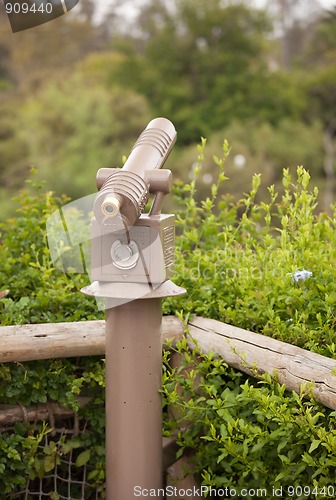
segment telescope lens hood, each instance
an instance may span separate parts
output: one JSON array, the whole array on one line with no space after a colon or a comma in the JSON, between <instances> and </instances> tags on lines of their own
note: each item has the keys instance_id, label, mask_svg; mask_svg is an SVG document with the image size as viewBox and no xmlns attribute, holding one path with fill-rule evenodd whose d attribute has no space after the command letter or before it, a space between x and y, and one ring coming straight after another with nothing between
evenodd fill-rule
<instances>
[{"instance_id":1,"label":"telescope lens hood","mask_svg":"<svg viewBox=\"0 0 336 500\"><path fill-rule=\"evenodd\" d=\"M94 213L97 220L101 223L104 217L113 217L120 213L127 222L128 226L133 226L141 215L145 207L148 200L149 192L147 184L144 179L137 174L133 172L120 169L115 169L111 175L107 179L104 183L97 196L94 205Z\"/></svg>"}]
</instances>

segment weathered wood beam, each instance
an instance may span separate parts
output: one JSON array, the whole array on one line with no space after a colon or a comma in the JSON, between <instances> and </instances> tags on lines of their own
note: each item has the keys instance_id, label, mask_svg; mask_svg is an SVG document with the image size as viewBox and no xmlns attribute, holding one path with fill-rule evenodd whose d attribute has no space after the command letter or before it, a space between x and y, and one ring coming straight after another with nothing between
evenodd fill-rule
<instances>
[{"instance_id":1,"label":"weathered wood beam","mask_svg":"<svg viewBox=\"0 0 336 500\"><path fill-rule=\"evenodd\" d=\"M228 365L253 376L257 374L268 373L276 376L279 383L287 385L287 389L300 393L300 389L303 383L308 382L315 383L312 391L315 398L331 409L336 409L336 360L331 359L275 339L238 328L215 320L196 317L189 322L190 336L196 341L204 353L211 351L220 355Z\"/></svg>"},{"instance_id":2,"label":"weathered wood beam","mask_svg":"<svg viewBox=\"0 0 336 500\"><path fill-rule=\"evenodd\" d=\"M19 362L44 359L89 356L99 355L104 356L105 352L105 321L84 321L82 322L48 323L44 324L18 325L12 326L0 327L0 363L7 362ZM162 340L182 338L183 333L183 326L180 320L174 316L164 316L162 324Z\"/></svg>"},{"instance_id":3,"label":"weathered wood beam","mask_svg":"<svg viewBox=\"0 0 336 500\"><path fill-rule=\"evenodd\" d=\"M0 404L0 428L13 425L17 422L33 422L57 418L74 417L74 411L55 402L50 402L47 404L42 404L26 407L19 405ZM91 401L91 397L78 397L78 403L81 409L84 407Z\"/></svg>"},{"instance_id":4,"label":"weathered wood beam","mask_svg":"<svg viewBox=\"0 0 336 500\"><path fill-rule=\"evenodd\" d=\"M279 382L286 385L288 389L299 393L303 382L314 382L313 393L316 399L329 408L336 409L336 361L283 342L210 319L196 317L189 321L190 336L197 341L203 352L213 351L221 356L227 364L252 376L266 372L277 376ZM20 362L32 360L99 355L103 356L105 352L105 321L86 321L84 322L31 325L0 327L0 362ZM180 321L174 316L163 317L162 339L177 339L183 337L183 327Z\"/></svg>"}]
</instances>

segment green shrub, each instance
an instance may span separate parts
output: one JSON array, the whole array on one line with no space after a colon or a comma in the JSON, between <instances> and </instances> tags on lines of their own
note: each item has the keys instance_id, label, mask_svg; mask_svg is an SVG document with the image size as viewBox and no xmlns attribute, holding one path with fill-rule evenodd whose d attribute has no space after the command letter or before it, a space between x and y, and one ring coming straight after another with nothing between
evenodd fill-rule
<instances>
[{"instance_id":1,"label":"green shrub","mask_svg":"<svg viewBox=\"0 0 336 500\"><path fill-rule=\"evenodd\" d=\"M182 208L177 211L176 282L187 288L187 295L164 301L164 312L185 316L196 314L217 319L298 345L331 357L335 356L334 336L336 293L335 264L335 217L317 211L317 189L309 190L309 174L300 166L294 183L285 169L283 178L284 194L280 196L269 186L269 201L255 202L260 182L259 175L253 178L251 191L238 202L233 202L229 196L218 198L219 186L225 181L224 162L230 148L224 143L223 158L213 157L218 173L218 182L212 186L210 196L199 203L195 201L198 173L203 160L205 140L200 146L196 179L189 184L176 186L176 201ZM165 430L168 434L178 424L192 423L178 438L180 446L194 451L194 469L201 484L217 487L230 484L236 487L270 484L313 485L322 489L335 474L335 414L300 395L285 393L283 387L265 377L261 383L227 367L222 361L199 353L200 361L195 365L192 354L183 345L178 348L193 371L189 379L181 378L181 373L166 366L163 377L164 403L182 408L179 422L165 418ZM55 199L51 193L44 193L41 185L34 182L31 188L18 196L19 207L17 217L1 227L0 260L1 289L8 288L11 294L0 301L1 325L83 320L101 318L94 301L80 293L80 288L89 282L87 276L71 273L63 274L52 265L46 242L45 219L67 199ZM91 405L79 411L80 421L87 421L90 432L84 433L75 444L79 463L86 460L90 469L89 480L101 490L104 482L104 361L97 359L84 358L1 365L0 370L1 403L20 402L27 405L53 399L78 411L77 397L84 394L92 397ZM17 428L16 435L4 434L0 454L0 490L8 493L22 484L25 472L32 477L43 476L72 445L67 439L37 453L36 444L50 428L40 427L27 442L23 426ZM175 391L176 383L184 386L184 395L191 397L187 403ZM303 279L295 279L295 271L307 271ZM197 373L201 376L195 392L193 387Z\"/></svg>"},{"instance_id":2,"label":"green shrub","mask_svg":"<svg viewBox=\"0 0 336 500\"><path fill-rule=\"evenodd\" d=\"M300 394L286 392L286 388L275 381L268 375L258 381L228 367L224 362L213 355L204 356L197 347L191 352L186 347L186 341L181 341L175 350L181 355L181 366L177 369L170 369L168 351L165 356L165 368L163 376L163 390L165 403L170 406L170 414L178 415L175 422L171 417L165 424L167 435L179 428L177 441L180 446L179 456L188 449L192 470L201 485L224 491L227 487L232 493L225 498L256 498L256 494L240 496L242 489L262 490L268 494L259 495L271 499L273 490L282 490L281 498L335 498L336 488L333 481L336 470L336 414L307 398L309 387L303 387Z\"/></svg>"},{"instance_id":3,"label":"green shrub","mask_svg":"<svg viewBox=\"0 0 336 500\"><path fill-rule=\"evenodd\" d=\"M1 289L9 289L9 295L0 302L1 325L32 323L75 321L102 318L102 313L98 312L95 301L81 294L79 290L90 282L87 276L73 273L64 274L53 266L47 245L46 226L47 217L69 199L65 198L56 198L49 192L44 192L42 183L36 183L33 176L30 187L19 194L15 201L19 204L16 217L1 225L0 260L0 275ZM79 413L79 422L87 422L89 432L84 432L75 441L75 459L83 453L89 463L89 480L100 490L105 479L104 464L104 443L105 423L104 404L105 368L103 360L92 358L70 359L31 361L23 364L11 363L0 365L0 391L2 404L21 404L27 406L52 400L71 408ZM51 427L42 425L36 429L17 425L13 432L2 433L0 447L0 490L6 494L25 484L27 478L42 477L59 463L62 456L72 449L73 439L65 438L59 442L50 441L42 450L37 447ZM79 410L77 401L78 395L92 397L91 403L83 409Z\"/></svg>"},{"instance_id":4,"label":"green shrub","mask_svg":"<svg viewBox=\"0 0 336 500\"><path fill-rule=\"evenodd\" d=\"M333 356L335 352L336 260L336 245L335 216L317 212L317 189L309 190L309 173L302 167L298 167L296 181L292 180L288 170L283 171L284 193L280 198L272 185L268 188L269 201L254 201L260 185L260 175L254 175L251 191L238 202L232 202L228 196L218 199L217 195L220 185L226 181L223 171L225 158L228 153L228 147L225 143L223 159L214 158L218 171L218 183L212 186L211 194L198 205L195 201L197 178L203 158L205 140L199 148L198 166L195 171L196 177L190 184L178 186L176 201L183 207L177 214L177 226L180 233L177 240L176 257L176 281L187 289L187 294L177 299L171 299L165 303L165 313L181 310L186 314L195 314L216 319L253 331L268 335L327 356ZM296 281L294 273L303 269L312 273L311 277Z\"/></svg>"},{"instance_id":5,"label":"green shrub","mask_svg":"<svg viewBox=\"0 0 336 500\"><path fill-rule=\"evenodd\" d=\"M19 206L17 210L17 216L0 225L0 280L2 288L9 289L10 295L0 303L1 325L51 322L88 320L97 318L98 314L95 301L80 293L80 289L89 283L87 275L72 273L64 274L53 265L47 244L46 225L47 218L62 205L69 200L65 197L55 198L52 193L43 191L43 183L39 183L34 180L35 170L32 178L27 182L30 188L22 191L15 199Z\"/></svg>"}]
</instances>

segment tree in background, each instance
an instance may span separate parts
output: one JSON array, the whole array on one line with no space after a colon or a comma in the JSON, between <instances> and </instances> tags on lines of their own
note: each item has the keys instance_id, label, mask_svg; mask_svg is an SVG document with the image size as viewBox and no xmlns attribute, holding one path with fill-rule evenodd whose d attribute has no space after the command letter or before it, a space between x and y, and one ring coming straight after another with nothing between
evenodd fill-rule
<instances>
[{"instance_id":1,"label":"tree in background","mask_svg":"<svg viewBox=\"0 0 336 500\"><path fill-rule=\"evenodd\" d=\"M225 4L219 0L204 2L200 0L176 0L169 2L155 0L147 3L142 9L135 22L136 29L132 40L123 38L124 45L116 43L116 47L128 55L118 69L113 68L115 81L130 86L146 96L154 113L169 115L180 130L180 140L184 143L192 142L201 135L208 135L238 119L244 120L251 117L276 123L285 116L298 117L302 109L302 99L295 83L285 73L278 71L275 76L268 64L267 55L268 44L267 37L271 29L271 24L264 11L252 8L243 2Z\"/></svg>"},{"instance_id":2,"label":"tree in background","mask_svg":"<svg viewBox=\"0 0 336 500\"><path fill-rule=\"evenodd\" d=\"M297 0L293 2L289 0L277 0L266 2L265 7L272 22L273 30L273 35L277 42L279 53L278 62L281 67L288 71L292 69L296 62L296 59L300 57L312 30L316 22L321 16L323 11L318 0Z\"/></svg>"},{"instance_id":3,"label":"tree in background","mask_svg":"<svg viewBox=\"0 0 336 500\"><path fill-rule=\"evenodd\" d=\"M116 0L109 14L97 26L93 0L82 0L80 9L49 24L13 36L4 16L0 14L0 111L3 117L0 128L0 176L6 201L10 187L16 190L25 177L32 162L40 167L42 176L53 180L53 186L74 196L84 195L93 188L92 177L99 166L118 165L148 118L158 115L168 116L179 130L175 172L189 172L190 166L182 148L199 141L200 136L229 138L235 156L243 151L247 159L247 168L240 171L236 197L248 189L247 183L252 169L263 172L267 181L280 178L282 167L299 164L308 156L303 152L310 151L309 169L317 176L323 176L323 159L320 155L323 142L322 130L327 129L334 103L334 89L333 20L320 20L315 8L316 0L309 0L311 14L307 17L301 0L292 5L286 0L269 3L274 11L257 9L248 1L192 0L145 0L137 2ZM279 12L279 6L286 9L286 34L289 45L289 67L282 63ZM125 18L125 10L137 4L139 10ZM245 150L237 130L246 132ZM300 38L300 44L293 44L294 35ZM270 141L273 147L265 148L265 141ZM296 147L289 147L288 141L295 141ZM250 135L255 128L253 146Z\"/></svg>"},{"instance_id":4,"label":"tree in background","mask_svg":"<svg viewBox=\"0 0 336 500\"><path fill-rule=\"evenodd\" d=\"M78 71L59 84L50 83L25 103L20 115L20 138L27 148L29 163L36 165L41 175L47 182L49 188L61 193L66 185L67 194L75 198L94 191L96 171L101 167L117 167L122 165L122 156L130 148L134 138L142 131L144 124L150 119L146 102L143 97L130 90L117 89L109 90L98 82L90 82Z\"/></svg>"},{"instance_id":5,"label":"tree in background","mask_svg":"<svg viewBox=\"0 0 336 500\"><path fill-rule=\"evenodd\" d=\"M336 108L336 6L333 10L326 14L316 26L310 43L307 49L306 57L308 68L311 69L311 77L308 79L307 90L312 105L310 111L312 118L319 117L324 126L323 142L325 153L323 165L326 178L325 204L328 208L334 200L335 180L336 136L336 116L335 112Z\"/></svg>"},{"instance_id":6,"label":"tree in background","mask_svg":"<svg viewBox=\"0 0 336 500\"><path fill-rule=\"evenodd\" d=\"M4 8L3 1L0 5L0 112L1 116L0 135L0 218L4 219L10 210L10 203L11 193L15 194L28 175L30 169L32 145L23 140L24 131L33 135L31 123L23 123L23 111L28 101L37 96L40 91L54 81L56 85L61 81L67 79L77 61L81 60L87 54L100 48L99 32L87 16L69 15L57 19L50 23L25 31L13 35ZM47 106L42 112L47 116L49 111Z\"/></svg>"}]
</instances>

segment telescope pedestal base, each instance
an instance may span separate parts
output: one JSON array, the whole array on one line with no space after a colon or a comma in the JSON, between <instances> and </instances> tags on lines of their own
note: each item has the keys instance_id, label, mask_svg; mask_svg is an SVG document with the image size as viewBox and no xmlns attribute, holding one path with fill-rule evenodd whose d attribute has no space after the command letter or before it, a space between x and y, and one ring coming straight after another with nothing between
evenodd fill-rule
<instances>
[{"instance_id":1,"label":"telescope pedestal base","mask_svg":"<svg viewBox=\"0 0 336 500\"><path fill-rule=\"evenodd\" d=\"M182 295L186 291L169 280L151 289L143 284L106 283L95 282L81 290L85 294L105 299L106 310L106 500L130 500L144 497L155 491L154 497L164 499L162 452L162 404L160 395L162 368L162 345L161 334L162 312L161 303L163 297ZM113 303L118 305L111 307Z\"/></svg>"},{"instance_id":2,"label":"telescope pedestal base","mask_svg":"<svg viewBox=\"0 0 336 500\"><path fill-rule=\"evenodd\" d=\"M162 361L161 330L161 298L142 300L136 300L108 310L106 314L106 472L107 500L129 500L143 496L138 493L155 489L157 498L165 498L159 491L162 487L162 409L160 393Z\"/></svg>"}]
</instances>

